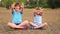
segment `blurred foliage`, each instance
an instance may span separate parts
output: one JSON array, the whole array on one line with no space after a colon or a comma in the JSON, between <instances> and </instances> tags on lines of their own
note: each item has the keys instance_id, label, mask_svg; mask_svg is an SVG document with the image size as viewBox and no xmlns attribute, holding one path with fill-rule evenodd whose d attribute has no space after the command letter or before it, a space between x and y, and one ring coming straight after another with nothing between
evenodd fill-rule
<instances>
[{"instance_id":1,"label":"blurred foliage","mask_svg":"<svg viewBox=\"0 0 60 34\"><path fill-rule=\"evenodd\" d=\"M40 7L44 7L44 8L48 7L51 8L55 8L60 7L60 0L29 0L29 2L26 1L28 0L2 0L0 3L0 7L7 7L5 8L9 9L9 6L13 3L19 2L20 3L24 3L26 8L33 8L37 6ZM29 5L29 3L30 3L30 4Z\"/></svg>"},{"instance_id":2,"label":"blurred foliage","mask_svg":"<svg viewBox=\"0 0 60 34\"><path fill-rule=\"evenodd\" d=\"M13 3L17 3L15 2L23 3L21 2L25 3L27 1L23 0L2 0L0 3L0 7L4 7L8 9L9 9L9 6Z\"/></svg>"},{"instance_id":3,"label":"blurred foliage","mask_svg":"<svg viewBox=\"0 0 60 34\"><path fill-rule=\"evenodd\" d=\"M55 8L60 7L60 0L48 0L48 6L53 9Z\"/></svg>"}]
</instances>

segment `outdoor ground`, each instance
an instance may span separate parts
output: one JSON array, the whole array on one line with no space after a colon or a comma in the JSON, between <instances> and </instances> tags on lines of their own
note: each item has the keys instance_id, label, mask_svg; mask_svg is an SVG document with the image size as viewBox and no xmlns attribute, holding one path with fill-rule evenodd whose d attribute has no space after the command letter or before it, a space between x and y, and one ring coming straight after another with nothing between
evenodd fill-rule
<instances>
[{"instance_id":1,"label":"outdoor ground","mask_svg":"<svg viewBox=\"0 0 60 34\"><path fill-rule=\"evenodd\" d=\"M60 8L56 9L50 9L48 8L47 10L47 8L43 10L43 22L45 22L45 20L48 24L48 27L47 25L46 30L34 30L30 29L26 30L11 30L8 26L7 28L7 24L10 20L11 22L11 10L8 10L4 8L0 8L0 34L60 34ZM31 21L33 21L33 9L24 9L23 16L23 21L27 19Z\"/></svg>"}]
</instances>

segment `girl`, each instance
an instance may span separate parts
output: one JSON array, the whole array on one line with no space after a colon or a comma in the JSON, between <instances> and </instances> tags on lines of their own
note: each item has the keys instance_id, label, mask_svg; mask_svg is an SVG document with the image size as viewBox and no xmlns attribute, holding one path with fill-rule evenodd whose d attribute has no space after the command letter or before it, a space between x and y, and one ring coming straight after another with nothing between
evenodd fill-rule
<instances>
[{"instance_id":1,"label":"girl","mask_svg":"<svg viewBox=\"0 0 60 34\"><path fill-rule=\"evenodd\" d=\"M24 26L27 26L28 22L26 19L23 23L22 21L22 17L23 11L24 6L19 4L19 3L14 4L16 5L12 4L11 6L12 12L12 22L8 22L8 26L14 28L24 28Z\"/></svg>"},{"instance_id":2,"label":"girl","mask_svg":"<svg viewBox=\"0 0 60 34\"><path fill-rule=\"evenodd\" d=\"M34 26L35 30L37 28L41 28L47 25L47 23L46 22L42 24L42 9L38 7L35 8L34 17L34 23L30 22L30 25Z\"/></svg>"}]
</instances>

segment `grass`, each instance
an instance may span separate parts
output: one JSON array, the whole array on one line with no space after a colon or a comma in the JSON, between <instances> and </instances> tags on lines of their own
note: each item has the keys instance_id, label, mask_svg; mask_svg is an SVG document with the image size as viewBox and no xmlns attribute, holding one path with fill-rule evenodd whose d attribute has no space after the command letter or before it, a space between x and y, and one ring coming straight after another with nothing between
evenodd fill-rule
<instances>
[{"instance_id":1,"label":"grass","mask_svg":"<svg viewBox=\"0 0 60 34\"><path fill-rule=\"evenodd\" d=\"M56 9L54 9L44 8L43 13L43 22L45 22L45 20L48 24L48 26L46 28L48 29L44 30L38 30L40 29L36 30L30 30L32 29L24 30L10 30L9 26L8 28L7 25L7 24L10 20L11 22L11 10L8 10L4 8L0 8L0 34L60 34L60 8ZM24 9L23 16L23 21L27 19L33 22L33 9Z\"/></svg>"}]
</instances>

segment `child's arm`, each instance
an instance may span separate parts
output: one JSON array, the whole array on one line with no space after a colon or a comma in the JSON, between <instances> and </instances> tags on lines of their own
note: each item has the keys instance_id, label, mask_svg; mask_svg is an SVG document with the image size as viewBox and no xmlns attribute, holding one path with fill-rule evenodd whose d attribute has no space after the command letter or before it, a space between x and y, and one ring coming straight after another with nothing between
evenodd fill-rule
<instances>
[{"instance_id":1,"label":"child's arm","mask_svg":"<svg viewBox=\"0 0 60 34\"><path fill-rule=\"evenodd\" d=\"M24 8L24 6L23 2L21 6L22 12Z\"/></svg>"},{"instance_id":2,"label":"child's arm","mask_svg":"<svg viewBox=\"0 0 60 34\"><path fill-rule=\"evenodd\" d=\"M20 9L22 12L23 14L24 6L23 4L22 4Z\"/></svg>"},{"instance_id":3,"label":"child's arm","mask_svg":"<svg viewBox=\"0 0 60 34\"><path fill-rule=\"evenodd\" d=\"M41 7L40 10L36 10L35 8L34 13L34 17L36 14L42 16L42 12L43 14Z\"/></svg>"},{"instance_id":4,"label":"child's arm","mask_svg":"<svg viewBox=\"0 0 60 34\"><path fill-rule=\"evenodd\" d=\"M34 10L33 16L34 14L34 17L37 13L35 9Z\"/></svg>"},{"instance_id":5,"label":"child's arm","mask_svg":"<svg viewBox=\"0 0 60 34\"><path fill-rule=\"evenodd\" d=\"M13 3L10 7L10 10L11 8L13 12L14 8L14 5Z\"/></svg>"},{"instance_id":6,"label":"child's arm","mask_svg":"<svg viewBox=\"0 0 60 34\"><path fill-rule=\"evenodd\" d=\"M14 5L16 4L12 4L10 7L11 11L12 9L12 13L13 15Z\"/></svg>"},{"instance_id":7,"label":"child's arm","mask_svg":"<svg viewBox=\"0 0 60 34\"><path fill-rule=\"evenodd\" d=\"M40 8L40 11L39 13L42 17L43 9Z\"/></svg>"}]
</instances>

